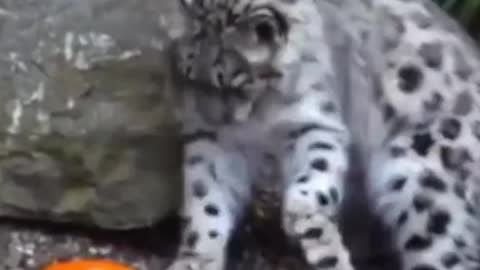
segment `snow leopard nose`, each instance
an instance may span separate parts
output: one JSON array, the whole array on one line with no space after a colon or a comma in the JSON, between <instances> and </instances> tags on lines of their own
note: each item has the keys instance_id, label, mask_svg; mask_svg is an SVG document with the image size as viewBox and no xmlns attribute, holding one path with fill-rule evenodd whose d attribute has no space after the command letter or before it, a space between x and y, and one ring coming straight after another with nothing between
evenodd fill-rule
<instances>
[{"instance_id":1,"label":"snow leopard nose","mask_svg":"<svg viewBox=\"0 0 480 270\"><path fill-rule=\"evenodd\" d=\"M244 57L236 51L232 49L218 46L219 47L212 47L204 48L204 52L200 54L207 57L207 59L203 59L202 63L197 66L198 73L201 74L202 80L207 82L211 85L218 89L224 90L229 89L242 89L247 83L251 82L253 78L250 66Z\"/></svg>"}]
</instances>

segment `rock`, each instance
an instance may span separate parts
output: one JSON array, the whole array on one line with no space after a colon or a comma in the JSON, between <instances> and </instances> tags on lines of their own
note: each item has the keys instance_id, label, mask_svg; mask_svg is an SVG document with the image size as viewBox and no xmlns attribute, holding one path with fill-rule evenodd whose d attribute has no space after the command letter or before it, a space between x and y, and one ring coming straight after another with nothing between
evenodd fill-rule
<instances>
[{"instance_id":1,"label":"rock","mask_svg":"<svg viewBox=\"0 0 480 270\"><path fill-rule=\"evenodd\" d=\"M71 261L79 259L106 259L127 265L137 270L165 269L166 264L171 261L171 254L165 253L162 248L142 246L138 244L155 232L163 236L165 240L162 244L171 248L175 248L174 241L160 231L154 230L140 230L140 232L124 232L84 231L73 228L48 228L47 224L37 225L5 222L0 225L0 254L2 258L0 269L11 269L34 270L44 269L53 262L66 261Z\"/></svg>"},{"instance_id":2,"label":"rock","mask_svg":"<svg viewBox=\"0 0 480 270\"><path fill-rule=\"evenodd\" d=\"M179 239L178 220L167 219L153 227L123 231L114 231L74 227L61 224L55 225L45 223L9 221L0 223L0 269L37 270L43 269L55 261L70 261L78 259L109 259L126 265L138 270L156 270L167 269L174 258ZM248 269L257 270L264 270L297 269L306 268L301 256L285 256L284 252L274 256L262 256L263 249L258 247L251 233L248 237L244 237L244 248L237 255L230 258L232 270Z\"/></svg>"},{"instance_id":3,"label":"rock","mask_svg":"<svg viewBox=\"0 0 480 270\"><path fill-rule=\"evenodd\" d=\"M148 226L160 220L177 208L181 181L179 181L180 146L176 131L177 126L166 103L163 93L168 85L164 49L170 39L181 31L175 1L138 0L0 0L0 216L78 223L112 229L127 229Z\"/></svg>"}]
</instances>

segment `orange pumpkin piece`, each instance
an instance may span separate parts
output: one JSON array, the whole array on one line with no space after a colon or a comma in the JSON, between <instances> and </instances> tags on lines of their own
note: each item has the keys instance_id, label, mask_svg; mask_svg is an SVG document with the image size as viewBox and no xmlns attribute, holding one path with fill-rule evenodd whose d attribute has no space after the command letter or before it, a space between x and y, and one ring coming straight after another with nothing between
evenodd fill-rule
<instances>
[{"instance_id":1,"label":"orange pumpkin piece","mask_svg":"<svg viewBox=\"0 0 480 270\"><path fill-rule=\"evenodd\" d=\"M95 260L76 260L64 262L56 262L51 264L42 270L136 270L125 265L113 261L107 260L97 259Z\"/></svg>"}]
</instances>

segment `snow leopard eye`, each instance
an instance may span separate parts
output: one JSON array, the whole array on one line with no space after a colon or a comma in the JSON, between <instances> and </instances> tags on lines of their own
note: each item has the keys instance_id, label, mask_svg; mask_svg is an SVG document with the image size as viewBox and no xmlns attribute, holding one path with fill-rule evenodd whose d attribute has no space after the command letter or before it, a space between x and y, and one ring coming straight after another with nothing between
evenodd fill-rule
<instances>
[{"instance_id":1,"label":"snow leopard eye","mask_svg":"<svg viewBox=\"0 0 480 270\"><path fill-rule=\"evenodd\" d=\"M256 36L258 41L262 43L268 43L275 42L278 36L282 36L286 35L288 29L288 25L283 15L272 8L260 8L253 11L251 17L252 22L253 20L253 30Z\"/></svg>"},{"instance_id":2,"label":"snow leopard eye","mask_svg":"<svg viewBox=\"0 0 480 270\"><path fill-rule=\"evenodd\" d=\"M275 29L272 24L266 21L258 22L255 26L255 32L259 41L261 42L268 43L273 42L275 37Z\"/></svg>"}]
</instances>

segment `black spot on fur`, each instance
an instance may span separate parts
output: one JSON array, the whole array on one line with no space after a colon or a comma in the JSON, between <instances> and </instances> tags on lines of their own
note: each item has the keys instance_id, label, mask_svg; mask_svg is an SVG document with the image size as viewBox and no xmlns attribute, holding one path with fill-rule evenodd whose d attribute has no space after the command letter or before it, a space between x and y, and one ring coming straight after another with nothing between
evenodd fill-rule
<instances>
[{"instance_id":1,"label":"black spot on fur","mask_svg":"<svg viewBox=\"0 0 480 270\"><path fill-rule=\"evenodd\" d=\"M318 58L314 55L316 54L306 52L302 54L300 60L303 62L318 62Z\"/></svg>"},{"instance_id":2,"label":"black spot on fur","mask_svg":"<svg viewBox=\"0 0 480 270\"><path fill-rule=\"evenodd\" d=\"M302 176L297 179L297 183L304 183L308 182L309 179L307 175L303 175L305 176Z\"/></svg>"},{"instance_id":3,"label":"black spot on fur","mask_svg":"<svg viewBox=\"0 0 480 270\"><path fill-rule=\"evenodd\" d=\"M410 14L410 17L412 20L419 28L424 29L430 28L433 24L433 20L432 16L424 14L425 13L419 12L414 12Z\"/></svg>"},{"instance_id":4,"label":"black spot on fur","mask_svg":"<svg viewBox=\"0 0 480 270\"><path fill-rule=\"evenodd\" d=\"M197 155L193 155L195 156L188 157L186 160L187 165L191 166L196 165L203 162L204 160L203 156Z\"/></svg>"},{"instance_id":5,"label":"black spot on fur","mask_svg":"<svg viewBox=\"0 0 480 270\"><path fill-rule=\"evenodd\" d=\"M423 187L434 190L440 192L445 192L447 188L447 187L443 180L442 180L437 176L431 172L427 174L420 179L420 182Z\"/></svg>"},{"instance_id":6,"label":"black spot on fur","mask_svg":"<svg viewBox=\"0 0 480 270\"><path fill-rule=\"evenodd\" d=\"M208 233L209 237L212 239L217 238L219 234L218 231L214 230L210 230Z\"/></svg>"},{"instance_id":7,"label":"black spot on fur","mask_svg":"<svg viewBox=\"0 0 480 270\"><path fill-rule=\"evenodd\" d=\"M330 196L334 204L337 204L339 201L339 193L337 189L333 187L329 189Z\"/></svg>"},{"instance_id":8,"label":"black spot on fur","mask_svg":"<svg viewBox=\"0 0 480 270\"><path fill-rule=\"evenodd\" d=\"M182 231L187 227L190 225L192 218L189 216L181 216L180 219L180 227Z\"/></svg>"},{"instance_id":9,"label":"black spot on fur","mask_svg":"<svg viewBox=\"0 0 480 270\"><path fill-rule=\"evenodd\" d=\"M308 191L305 190L301 190L300 192L303 196L307 196L308 195Z\"/></svg>"},{"instance_id":10,"label":"black spot on fur","mask_svg":"<svg viewBox=\"0 0 480 270\"><path fill-rule=\"evenodd\" d=\"M469 169L464 167L460 167L456 172L457 172L458 176L457 176L459 180L464 181L465 181L470 177L472 173Z\"/></svg>"},{"instance_id":11,"label":"black spot on fur","mask_svg":"<svg viewBox=\"0 0 480 270\"><path fill-rule=\"evenodd\" d=\"M217 74L216 78L217 76L217 79L218 85L223 88L225 85L225 77L223 73L224 72L219 71Z\"/></svg>"},{"instance_id":12,"label":"black spot on fur","mask_svg":"<svg viewBox=\"0 0 480 270\"><path fill-rule=\"evenodd\" d=\"M397 220L397 225L400 226L404 225L408 220L408 218L409 216L407 211L402 211Z\"/></svg>"},{"instance_id":13,"label":"black spot on fur","mask_svg":"<svg viewBox=\"0 0 480 270\"><path fill-rule=\"evenodd\" d=\"M464 239L460 238L461 237L457 237L453 239L454 243L457 248L462 249L466 247L467 245Z\"/></svg>"},{"instance_id":14,"label":"black spot on fur","mask_svg":"<svg viewBox=\"0 0 480 270\"><path fill-rule=\"evenodd\" d=\"M441 108L444 101L444 99L438 92L434 92L431 96L429 100L425 100L423 103L424 107L426 111L431 112L437 111Z\"/></svg>"},{"instance_id":15,"label":"black spot on fur","mask_svg":"<svg viewBox=\"0 0 480 270\"><path fill-rule=\"evenodd\" d=\"M399 86L400 90L404 92L405 93L412 93L416 91L420 86L423 80L423 74L422 72L417 66L413 65L408 65L401 67L398 72L398 75L400 79Z\"/></svg>"},{"instance_id":16,"label":"black spot on fur","mask_svg":"<svg viewBox=\"0 0 480 270\"><path fill-rule=\"evenodd\" d=\"M433 200L425 196L425 195L418 194L414 196L413 201L413 205L416 211L420 213L433 206Z\"/></svg>"},{"instance_id":17,"label":"black spot on fur","mask_svg":"<svg viewBox=\"0 0 480 270\"><path fill-rule=\"evenodd\" d=\"M316 142L309 145L308 149L311 150L333 150L334 148L335 147L331 144L323 142Z\"/></svg>"},{"instance_id":18,"label":"black spot on fur","mask_svg":"<svg viewBox=\"0 0 480 270\"><path fill-rule=\"evenodd\" d=\"M445 85L450 86L452 85L452 79L449 73L445 73L447 74L444 74L444 80L443 80Z\"/></svg>"},{"instance_id":19,"label":"black spot on fur","mask_svg":"<svg viewBox=\"0 0 480 270\"><path fill-rule=\"evenodd\" d=\"M329 200L327 196L321 192L317 192L317 199L318 203L322 206L327 206L329 204Z\"/></svg>"},{"instance_id":20,"label":"black spot on fur","mask_svg":"<svg viewBox=\"0 0 480 270\"><path fill-rule=\"evenodd\" d=\"M414 270L437 270L434 266L427 264L420 264L415 266L411 269Z\"/></svg>"},{"instance_id":21,"label":"black spot on fur","mask_svg":"<svg viewBox=\"0 0 480 270\"><path fill-rule=\"evenodd\" d=\"M405 31L405 27L402 18L396 15L389 13L387 13L385 19L386 19L385 23L386 27L385 26L384 41L383 46L384 50L389 51L397 47L398 47L400 40L401 36Z\"/></svg>"},{"instance_id":22,"label":"black spot on fur","mask_svg":"<svg viewBox=\"0 0 480 270\"><path fill-rule=\"evenodd\" d=\"M217 206L213 204L207 204L205 207L205 211L207 215L214 216L218 216L220 211L219 210Z\"/></svg>"},{"instance_id":23,"label":"black spot on fur","mask_svg":"<svg viewBox=\"0 0 480 270\"><path fill-rule=\"evenodd\" d=\"M413 234L407 241L405 244L405 249L409 251L419 251L427 249L432 246L433 241L431 237L418 235L419 234Z\"/></svg>"},{"instance_id":24,"label":"black spot on fur","mask_svg":"<svg viewBox=\"0 0 480 270\"><path fill-rule=\"evenodd\" d=\"M397 146L392 146L390 149L390 153L391 157L396 158L402 157L406 155L407 151L408 150L403 147Z\"/></svg>"},{"instance_id":25,"label":"black spot on fur","mask_svg":"<svg viewBox=\"0 0 480 270\"><path fill-rule=\"evenodd\" d=\"M316 159L312 161L311 166L314 169L320 171L327 171L328 169L328 163L326 159L322 158L316 158Z\"/></svg>"},{"instance_id":26,"label":"black spot on fur","mask_svg":"<svg viewBox=\"0 0 480 270\"><path fill-rule=\"evenodd\" d=\"M321 106L321 110L326 113L335 113L337 110L336 104L331 101L330 101L323 103Z\"/></svg>"},{"instance_id":27,"label":"black spot on fur","mask_svg":"<svg viewBox=\"0 0 480 270\"><path fill-rule=\"evenodd\" d=\"M430 215L427 225L427 230L432 233L440 235L442 235L446 233L449 225L451 221L451 217L449 213L447 211L443 210L438 210Z\"/></svg>"},{"instance_id":28,"label":"black spot on fur","mask_svg":"<svg viewBox=\"0 0 480 270\"><path fill-rule=\"evenodd\" d=\"M477 263L478 265L480 262L480 257L479 259L478 255L470 254L466 254L464 258L468 261ZM478 268L475 268L475 270L478 270Z\"/></svg>"},{"instance_id":29,"label":"black spot on fur","mask_svg":"<svg viewBox=\"0 0 480 270\"><path fill-rule=\"evenodd\" d=\"M465 56L463 51L458 48L454 48L455 66L455 72L458 77L463 80L468 80L473 73L473 69L468 62L466 57Z\"/></svg>"},{"instance_id":30,"label":"black spot on fur","mask_svg":"<svg viewBox=\"0 0 480 270\"><path fill-rule=\"evenodd\" d=\"M388 121L395 117L396 112L393 106L389 104L386 104L384 107L383 112L384 120L387 121Z\"/></svg>"},{"instance_id":31,"label":"black spot on fur","mask_svg":"<svg viewBox=\"0 0 480 270\"><path fill-rule=\"evenodd\" d=\"M443 265L448 269L449 269L455 266L460 263L460 259L458 255L454 253L446 253L448 254L444 254L441 259Z\"/></svg>"},{"instance_id":32,"label":"black spot on fur","mask_svg":"<svg viewBox=\"0 0 480 270\"><path fill-rule=\"evenodd\" d=\"M473 159L471 155L468 151L469 150L460 148L455 149L449 146L441 146L440 149L440 158L444 167L450 170L454 170L458 171L459 170L463 167L465 162L473 161Z\"/></svg>"},{"instance_id":33,"label":"black spot on fur","mask_svg":"<svg viewBox=\"0 0 480 270\"><path fill-rule=\"evenodd\" d=\"M454 186L454 193L461 199L465 199L466 197L466 189L464 184L460 182L456 182Z\"/></svg>"},{"instance_id":34,"label":"black spot on fur","mask_svg":"<svg viewBox=\"0 0 480 270\"><path fill-rule=\"evenodd\" d=\"M375 79L377 80L374 80L374 85L372 90L373 94L373 97L374 101L379 102L383 96L383 88L382 84L379 79Z\"/></svg>"},{"instance_id":35,"label":"black spot on fur","mask_svg":"<svg viewBox=\"0 0 480 270\"><path fill-rule=\"evenodd\" d=\"M366 40L367 42L370 36L370 33L369 32L365 30L361 30L361 34L360 35L362 40L366 42Z\"/></svg>"},{"instance_id":36,"label":"black spot on fur","mask_svg":"<svg viewBox=\"0 0 480 270\"><path fill-rule=\"evenodd\" d=\"M467 115L472 111L473 107L473 98L470 94L468 90L466 90L457 95L455 102L454 109L453 107L453 112L458 115L463 116Z\"/></svg>"},{"instance_id":37,"label":"black spot on fur","mask_svg":"<svg viewBox=\"0 0 480 270\"><path fill-rule=\"evenodd\" d=\"M291 131L288 135L290 139L297 139L302 136L310 132L319 130L323 130L323 129L320 125L313 123L309 124L306 124L296 129Z\"/></svg>"},{"instance_id":38,"label":"black spot on fur","mask_svg":"<svg viewBox=\"0 0 480 270\"><path fill-rule=\"evenodd\" d=\"M319 260L315 265L318 269L326 268L326 269L335 267L338 263L338 258L334 256L328 256Z\"/></svg>"},{"instance_id":39,"label":"black spot on fur","mask_svg":"<svg viewBox=\"0 0 480 270\"><path fill-rule=\"evenodd\" d=\"M474 209L473 205L467 202L465 206L465 209L468 214L472 216L476 216L477 213L475 207Z\"/></svg>"},{"instance_id":40,"label":"black spot on fur","mask_svg":"<svg viewBox=\"0 0 480 270\"><path fill-rule=\"evenodd\" d=\"M413 142L412 147L416 152L417 154L421 156L425 156L433 145L434 141L430 133L428 132L429 133L415 134L413 137Z\"/></svg>"},{"instance_id":41,"label":"black spot on fur","mask_svg":"<svg viewBox=\"0 0 480 270\"><path fill-rule=\"evenodd\" d=\"M394 191L398 191L402 190L405 185L407 181L407 178L403 176L396 178L392 180L391 190L392 189Z\"/></svg>"},{"instance_id":42,"label":"black spot on fur","mask_svg":"<svg viewBox=\"0 0 480 270\"><path fill-rule=\"evenodd\" d=\"M202 180L195 180L192 185L193 195L196 197L201 199L205 197L208 193L208 189L205 184Z\"/></svg>"},{"instance_id":43,"label":"black spot on fur","mask_svg":"<svg viewBox=\"0 0 480 270\"><path fill-rule=\"evenodd\" d=\"M442 136L450 140L454 140L458 137L460 133L462 128L461 123L458 119L454 118L446 118L441 121L440 126L440 132Z\"/></svg>"},{"instance_id":44,"label":"black spot on fur","mask_svg":"<svg viewBox=\"0 0 480 270\"><path fill-rule=\"evenodd\" d=\"M419 51L419 55L423 58L425 65L433 69L440 69L442 65L443 57L443 46L441 42L431 42L429 43L425 43L420 46Z\"/></svg>"},{"instance_id":45,"label":"black spot on fur","mask_svg":"<svg viewBox=\"0 0 480 270\"><path fill-rule=\"evenodd\" d=\"M477 120L472 123L472 127L471 128L474 135L479 141L480 139L480 121Z\"/></svg>"},{"instance_id":46,"label":"black spot on fur","mask_svg":"<svg viewBox=\"0 0 480 270\"><path fill-rule=\"evenodd\" d=\"M320 82L317 82L311 85L311 87L312 89L317 91L320 92L324 91L326 89L324 83Z\"/></svg>"},{"instance_id":47,"label":"black spot on fur","mask_svg":"<svg viewBox=\"0 0 480 270\"><path fill-rule=\"evenodd\" d=\"M314 239L320 239L322 237L323 233L323 229L321 228L311 228L304 233L303 238Z\"/></svg>"},{"instance_id":48,"label":"black spot on fur","mask_svg":"<svg viewBox=\"0 0 480 270\"><path fill-rule=\"evenodd\" d=\"M287 152L291 152L295 150L295 143L289 143L285 148Z\"/></svg>"},{"instance_id":49,"label":"black spot on fur","mask_svg":"<svg viewBox=\"0 0 480 270\"><path fill-rule=\"evenodd\" d=\"M193 249L196 244L197 243L199 239L199 235L198 232L194 231L193 231L189 233L186 238L186 245L191 249Z\"/></svg>"},{"instance_id":50,"label":"black spot on fur","mask_svg":"<svg viewBox=\"0 0 480 270\"><path fill-rule=\"evenodd\" d=\"M446 169L455 169L457 164L452 160L453 153L453 149L451 147L447 146L441 146L440 149L440 158L443 165Z\"/></svg>"},{"instance_id":51,"label":"black spot on fur","mask_svg":"<svg viewBox=\"0 0 480 270\"><path fill-rule=\"evenodd\" d=\"M217 180L217 176L215 166L212 162L210 165L209 163L208 170L210 175L215 182Z\"/></svg>"},{"instance_id":52,"label":"black spot on fur","mask_svg":"<svg viewBox=\"0 0 480 270\"><path fill-rule=\"evenodd\" d=\"M432 125L432 121L430 120L423 120L425 121L415 123L414 126L414 130L419 133L424 133L428 131L429 131L430 126Z\"/></svg>"},{"instance_id":53,"label":"black spot on fur","mask_svg":"<svg viewBox=\"0 0 480 270\"><path fill-rule=\"evenodd\" d=\"M474 192L472 196L471 195L472 199L472 203L476 205L479 205L480 203L480 193L478 192ZM478 180L478 178L475 179Z\"/></svg>"}]
</instances>

